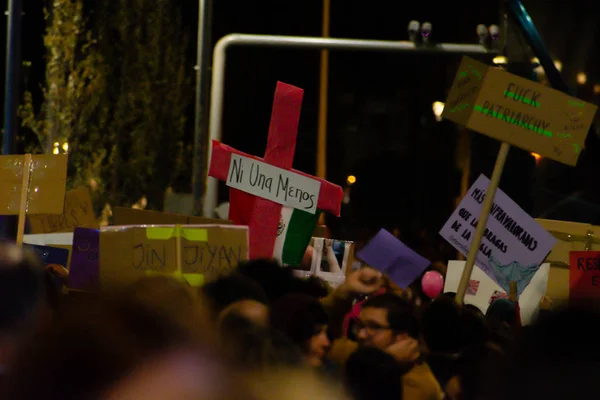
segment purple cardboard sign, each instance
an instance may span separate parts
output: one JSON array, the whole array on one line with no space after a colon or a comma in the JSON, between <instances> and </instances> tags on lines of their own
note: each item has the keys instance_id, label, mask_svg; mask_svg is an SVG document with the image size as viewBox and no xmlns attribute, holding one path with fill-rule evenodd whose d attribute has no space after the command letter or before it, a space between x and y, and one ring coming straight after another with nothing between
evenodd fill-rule
<instances>
[{"instance_id":1,"label":"purple cardboard sign","mask_svg":"<svg viewBox=\"0 0 600 400\"><path fill-rule=\"evenodd\" d=\"M523 210L501 190L497 189L492 207L476 260L476 264L508 293L509 289L509 284L512 280L517 283L518 294L520 295L529 283L541 264L556 242L556 239ZM442 229L440 233L452 246L466 256L470 247L482 206L490 180L481 174Z\"/></svg>"},{"instance_id":2,"label":"purple cardboard sign","mask_svg":"<svg viewBox=\"0 0 600 400\"><path fill-rule=\"evenodd\" d=\"M100 286L99 255L99 249L100 231L96 229L80 228L75 228L74 232L70 271L69 274L69 288L79 290L98 290Z\"/></svg>"},{"instance_id":3,"label":"purple cardboard sign","mask_svg":"<svg viewBox=\"0 0 600 400\"><path fill-rule=\"evenodd\" d=\"M431 264L430 261L421 256L408 247L385 229L381 229L374 238L370 240L364 248L357 252L356 257L373 267L388 275L393 282L403 289L406 289L414 280L420 276L427 267Z\"/></svg>"}]
</instances>

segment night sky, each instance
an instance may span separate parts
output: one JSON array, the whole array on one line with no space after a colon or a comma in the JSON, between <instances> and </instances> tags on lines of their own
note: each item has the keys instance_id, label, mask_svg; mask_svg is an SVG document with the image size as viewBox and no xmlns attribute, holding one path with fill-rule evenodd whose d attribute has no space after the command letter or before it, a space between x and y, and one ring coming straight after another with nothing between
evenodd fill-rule
<instances>
[{"instance_id":1,"label":"night sky","mask_svg":"<svg viewBox=\"0 0 600 400\"><path fill-rule=\"evenodd\" d=\"M432 101L443 101L459 60L459 56L443 56L346 52L332 52L330 58L329 120L328 139L328 179L342 186L350 173L358 177L350 208L345 211L346 219L330 223L343 235L354 231L350 219L373 227L403 225L408 229L424 228L431 233L441 226L452 210L459 188L460 173L455 169L454 150L457 130L450 122L434 122L431 107ZM272 97L277 79L303 88L305 93L294 168L315 174L319 78L319 51L251 48L233 48L228 55L223 141L245 152L262 156L265 149ZM407 40L406 26L411 19L433 23L433 39L442 42L476 43L475 27L479 24L499 24L499 1L412 2L332 0L330 36L390 40ZM580 90L583 98L591 96L591 88L597 77L597 51L598 28L590 1L524 1L527 8L553 55L563 62L565 79L573 85L577 71L588 73L588 88ZM321 1L280 1L215 0L212 35L213 43L229 32L310 36L321 36ZM24 0L24 24L23 59L32 61L34 66L27 74L28 86L31 90L43 83L43 55L42 36L44 27L41 0ZM531 186L535 176L533 158L515 148L500 187L531 213L535 207ZM474 140L477 151L473 156L472 181L481 172L490 173L498 144L486 138L478 137ZM198 10L196 0L179 0L191 38L195 38ZM191 40L189 52L189 72L193 77L196 55L195 41ZM549 190L565 195L577 189L554 182ZM223 184L220 199L225 200L228 193ZM193 141L193 122L187 137Z\"/></svg>"}]
</instances>

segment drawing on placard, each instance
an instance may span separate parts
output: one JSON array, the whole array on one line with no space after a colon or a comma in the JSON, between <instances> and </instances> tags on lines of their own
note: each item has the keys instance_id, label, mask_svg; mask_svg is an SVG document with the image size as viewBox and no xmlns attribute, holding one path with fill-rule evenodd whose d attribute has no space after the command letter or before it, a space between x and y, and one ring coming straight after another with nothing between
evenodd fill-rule
<instances>
[{"instance_id":1,"label":"drawing on placard","mask_svg":"<svg viewBox=\"0 0 600 400\"><path fill-rule=\"evenodd\" d=\"M517 283L517 292L520 294L530 282L538 269L538 265L534 264L523 266L518 262L514 261L504 265L501 264L492 257L488 259L497 282L506 290L508 290L510 282L513 281Z\"/></svg>"}]
</instances>

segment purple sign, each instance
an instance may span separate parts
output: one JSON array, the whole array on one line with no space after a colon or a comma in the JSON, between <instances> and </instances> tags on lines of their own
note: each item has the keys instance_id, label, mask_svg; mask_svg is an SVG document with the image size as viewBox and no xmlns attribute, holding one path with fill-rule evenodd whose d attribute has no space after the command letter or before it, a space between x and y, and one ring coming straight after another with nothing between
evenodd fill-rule
<instances>
[{"instance_id":1,"label":"purple sign","mask_svg":"<svg viewBox=\"0 0 600 400\"><path fill-rule=\"evenodd\" d=\"M476 260L476 264L508 293L510 281L516 282L519 296L529 283L541 264L556 242L555 238L549 233L504 193L499 188L496 192L493 204ZM490 181L482 174L469 190L453 214L440 231L440 235L446 239L452 246L466 256L470 247L487 189Z\"/></svg>"},{"instance_id":2,"label":"purple sign","mask_svg":"<svg viewBox=\"0 0 600 400\"><path fill-rule=\"evenodd\" d=\"M75 228L74 233L68 286L70 289L83 290L98 290L100 286L99 255L99 247L100 233L98 229L79 228Z\"/></svg>"},{"instance_id":3,"label":"purple sign","mask_svg":"<svg viewBox=\"0 0 600 400\"><path fill-rule=\"evenodd\" d=\"M430 261L421 256L408 247L385 229L381 229L374 238L370 240L364 248L357 252L356 257L360 259L369 265L388 275L391 280L403 289L406 289L414 280L420 276L427 267L431 264Z\"/></svg>"}]
</instances>

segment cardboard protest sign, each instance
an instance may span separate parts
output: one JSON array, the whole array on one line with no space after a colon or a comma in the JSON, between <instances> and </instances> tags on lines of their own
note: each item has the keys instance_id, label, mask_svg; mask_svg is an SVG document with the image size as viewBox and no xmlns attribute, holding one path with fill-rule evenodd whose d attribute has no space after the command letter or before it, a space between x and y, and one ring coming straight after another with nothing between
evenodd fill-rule
<instances>
[{"instance_id":1,"label":"cardboard protest sign","mask_svg":"<svg viewBox=\"0 0 600 400\"><path fill-rule=\"evenodd\" d=\"M497 190L476 260L476 264L508 293L509 283L514 280L517 284L518 294L522 293L541 264L556 242L555 238L545 230L502 191ZM440 235L446 239L452 246L463 254L467 254L472 241L472 236L475 229L489 182L485 176L481 175L472 186L457 208L441 230Z\"/></svg>"},{"instance_id":2,"label":"cardboard protest sign","mask_svg":"<svg viewBox=\"0 0 600 400\"><path fill-rule=\"evenodd\" d=\"M569 291L570 271L570 253L574 251L600 251L600 226L594 226L590 224L564 221L541 219L535 220L558 240L547 257L546 262L551 264L548 287L548 294L553 300L553 304L558 305L568 303L570 295Z\"/></svg>"},{"instance_id":3,"label":"cardboard protest sign","mask_svg":"<svg viewBox=\"0 0 600 400\"><path fill-rule=\"evenodd\" d=\"M183 215L171 213L118 207L113 208L113 225L171 225L176 224L180 225L203 224L214 224L225 225L232 224L231 221L201 217Z\"/></svg>"},{"instance_id":4,"label":"cardboard protest sign","mask_svg":"<svg viewBox=\"0 0 600 400\"><path fill-rule=\"evenodd\" d=\"M480 268L476 265L472 271L470 287L465 296L464 300L464 304L471 304L477 307L485 314L491 302L492 297L504 297L508 296L506 291L502 288L493 280ZM539 303L541 299L545 294L548 280L549 264L545 263L536 272L527 288L523 291L519 297L519 303L521 315L521 321L524 326L532 323L539 310ZM458 288L461 276L465 267L465 261L449 261L445 281L444 292L456 292Z\"/></svg>"},{"instance_id":5,"label":"cardboard protest sign","mask_svg":"<svg viewBox=\"0 0 600 400\"><path fill-rule=\"evenodd\" d=\"M26 191L25 210L27 215L44 214L63 214L67 171L67 155L28 155L31 159L29 170L29 176L25 185L27 185ZM23 186L25 155L10 155L8 156L0 156L0 194L0 215L19 215L21 206L21 197Z\"/></svg>"},{"instance_id":6,"label":"cardboard protest sign","mask_svg":"<svg viewBox=\"0 0 600 400\"><path fill-rule=\"evenodd\" d=\"M98 229L99 225L95 215L89 190L85 186L68 191L65 196L64 210L61 214L55 215L50 214L46 215L32 215L28 216L31 234L37 234L72 231L76 227L94 228Z\"/></svg>"},{"instance_id":7,"label":"cardboard protest sign","mask_svg":"<svg viewBox=\"0 0 600 400\"><path fill-rule=\"evenodd\" d=\"M576 165L578 159L597 109L595 105L585 102L543 85L484 64L464 56L454 82L450 90L442 116L447 119L480 133L571 166Z\"/></svg>"},{"instance_id":8,"label":"cardboard protest sign","mask_svg":"<svg viewBox=\"0 0 600 400\"><path fill-rule=\"evenodd\" d=\"M68 285L69 289L95 291L100 289L100 271L99 256L100 234L99 229L79 228L74 229L73 243L73 247Z\"/></svg>"},{"instance_id":9,"label":"cardboard protest sign","mask_svg":"<svg viewBox=\"0 0 600 400\"><path fill-rule=\"evenodd\" d=\"M570 253L570 266L569 270L570 274L569 283L569 301L576 302L583 300L600 300L600 251L578 251Z\"/></svg>"},{"instance_id":10,"label":"cardboard protest sign","mask_svg":"<svg viewBox=\"0 0 600 400\"><path fill-rule=\"evenodd\" d=\"M317 223L321 211L327 211L339 216L343 194L342 188L329 182L292 169L303 91L299 88L278 82L275 94L267 143L264 159L245 154L213 140L209 176L225 181L230 188L230 207L229 218L239 225L248 225L250 232L250 258L270 258L274 256L287 264L295 265L300 263ZM281 243L276 246L279 234Z\"/></svg>"},{"instance_id":11,"label":"cardboard protest sign","mask_svg":"<svg viewBox=\"0 0 600 400\"><path fill-rule=\"evenodd\" d=\"M384 229L381 229L374 238L369 241L361 250L356 253L356 257L373 267L388 275L390 279L402 289L406 289L414 280L420 276L431 263L430 261L415 252L390 233Z\"/></svg>"},{"instance_id":12,"label":"cardboard protest sign","mask_svg":"<svg viewBox=\"0 0 600 400\"><path fill-rule=\"evenodd\" d=\"M232 271L240 262L248 259L248 228L243 226L193 225L188 226L174 225L163 225L159 226L127 226L102 228L99 235L100 281L102 288L134 282L145 276L154 275L169 275L183 280L194 286L200 286L205 282Z\"/></svg>"}]
</instances>

